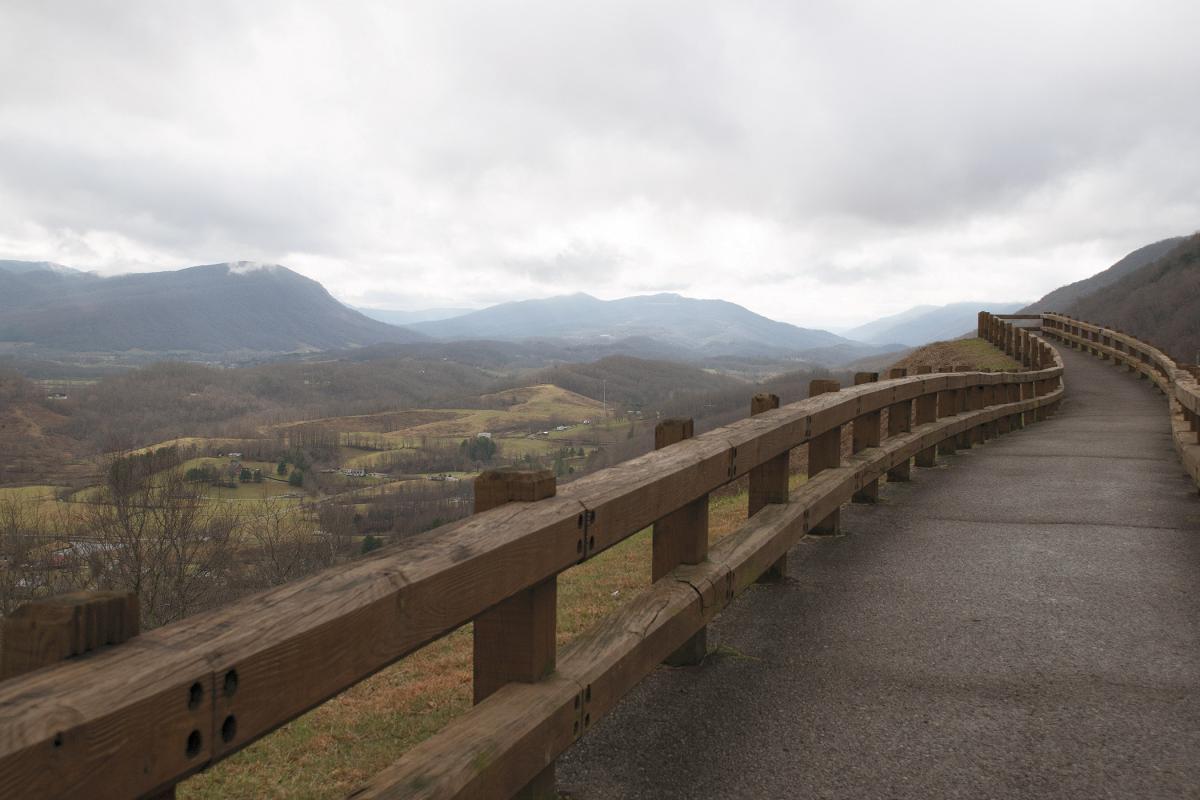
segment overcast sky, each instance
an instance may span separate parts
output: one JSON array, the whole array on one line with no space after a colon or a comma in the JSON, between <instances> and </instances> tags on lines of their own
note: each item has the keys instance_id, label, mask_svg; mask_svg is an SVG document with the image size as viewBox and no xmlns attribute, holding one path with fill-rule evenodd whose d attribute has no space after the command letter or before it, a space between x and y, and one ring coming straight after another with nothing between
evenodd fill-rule
<instances>
[{"instance_id":1,"label":"overcast sky","mask_svg":"<svg viewBox=\"0 0 1200 800\"><path fill-rule=\"evenodd\" d=\"M70 2L0 0L0 257L51 260L108 274L242 259L282 263L322 282L343 302L385 308L471 306L581 290L605 298L659 291L728 299L779 319L820 328L855 323L919 303L1033 299L1058 285L1096 272L1142 244L1200 228L1200 2L894 2L430 2Z\"/></svg>"}]
</instances>

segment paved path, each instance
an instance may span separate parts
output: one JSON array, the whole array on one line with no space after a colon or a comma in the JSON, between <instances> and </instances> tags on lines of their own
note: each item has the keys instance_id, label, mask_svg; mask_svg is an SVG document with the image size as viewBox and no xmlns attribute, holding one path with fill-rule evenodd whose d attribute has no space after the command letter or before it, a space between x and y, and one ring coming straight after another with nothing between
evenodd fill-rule
<instances>
[{"instance_id":1,"label":"paved path","mask_svg":"<svg viewBox=\"0 0 1200 800\"><path fill-rule=\"evenodd\" d=\"M1120 798L1200 797L1200 500L1172 450L1165 402L1146 383L1090 356L1066 350L1068 394L1057 417L947 459L934 470L915 470L913 483L885 486L880 504L843 510L844 537L805 540L792 552L793 578L783 585L754 587L710 627L710 645L718 648L701 667L656 671L559 763L560 784L578 798L1019 798L1023 797Z\"/></svg>"}]
</instances>

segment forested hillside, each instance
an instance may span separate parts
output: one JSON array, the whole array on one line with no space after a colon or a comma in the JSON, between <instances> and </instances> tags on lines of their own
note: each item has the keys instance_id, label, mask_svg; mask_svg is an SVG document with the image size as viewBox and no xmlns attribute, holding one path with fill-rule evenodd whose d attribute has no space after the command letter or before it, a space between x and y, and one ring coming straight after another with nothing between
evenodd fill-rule
<instances>
[{"instance_id":1,"label":"forested hillside","mask_svg":"<svg viewBox=\"0 0 1200 800\"><path fill-rule=\"evenodd\" d=\"M1161 348L1179 360L1196 364L1200 349L1200 233L1180 241L1163 256L1106 287L1081 298L1062 310L1075 317L1123 330Z\"/></svg>"},{"instance_id":2,"label":"forested hillside","mask_svg":"<svg viewBox=\"0 0 1200 800\"><path fill-rule=\"evenodd\" d=\"M1111 285L1164 256L1185 240L1186 237L1173 237L1144 246L1128 254L1107 269L1088 278L1059 287L1023 309L1018 313L1039 313L1045 311L1065 312L1074 303L1089 294Z\"/></svg>"}]
</instances>

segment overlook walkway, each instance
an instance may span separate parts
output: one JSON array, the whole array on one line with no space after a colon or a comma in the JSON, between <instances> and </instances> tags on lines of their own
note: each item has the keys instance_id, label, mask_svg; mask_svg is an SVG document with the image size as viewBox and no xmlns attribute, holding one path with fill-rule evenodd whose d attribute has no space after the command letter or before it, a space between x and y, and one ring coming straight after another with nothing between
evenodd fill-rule
<instances>
[{"instance_id":1,"label":"overlook walkway","mask_svg":"<svg viewBox=\"0 0 1200 800\"><path fill-rule=\"evenodd\" d=\"M576 798L813 797L1194 797L1200 788L1200 504L1172 446L1170 420L1151 384L1090 356L1060 346L1069 390L1055 417L945 459L951 469L917 472L913 483L885 485L879 504L844 508L842 537L805 537L791 552L797 564L786 583L754 587L709 626L710 656L700 668L659 669L628 695L619 707L558 761L559 784Z\"/></svg>"}]
</instances>

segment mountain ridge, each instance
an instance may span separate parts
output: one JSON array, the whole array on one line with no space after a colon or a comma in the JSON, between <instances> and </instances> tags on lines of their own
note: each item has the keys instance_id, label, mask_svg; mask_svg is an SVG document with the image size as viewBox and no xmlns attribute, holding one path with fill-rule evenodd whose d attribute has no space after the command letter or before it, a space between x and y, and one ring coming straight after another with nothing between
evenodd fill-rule
<instances>
[{"instance_id":1,"label":"mountain ridge","mask_svg":"<svg viewBox=\"0 0 1200 800\"><path fill-rule=\"evenodd\" d=\"M1179 243L1155 260L1125 274L1117 280L1076 300L1060 312L1126 332L1158 347L1184 363L1200 363L1200 233L1179 239Z\"/></svg>"},{"instance_id":2,"label":"mountain ridge","mask_svg":"<svg viewBox=\"0 0 1200 800\"><path fill-rule=\"evenodd\" d=\"M1113 284L1131 274L1161 258L1189 237L1179 236L1160 240L1136 249L1127 254L1108 268L1089 277L1057 288L1047 294L1037 301L1021 309L1018 313L1066 312L1071 305L1091 293Z\"/></svg>"},{"instance_id":3,"label":"mountain ridge","mask_svg":"<svg viewBox=\"0 0 1200 800\"><path fill-rule=\"evenodd\" d=\"M85 273L36 269L37 262L6 262L0 273L0 342L62 352L187 352L202 353L311 351L385 342L412 342L425 338L406 329L372 320L335 300L320 283L280 265L266 265L243 261L202 265L167 271L129 274L104 278Z\"/></svg>"},{"instance_id":4,"label":"mountain ridge","mask_svg":"<svg viewBox=\"0 0 1200 800\"><path fill-rule=\"evenodd\" d=\"M602 300L582 292L548 298L507 302L450 319L413 324L411 329L438 339L474 338L507 341L541 338L558 338L574 341L646 337L708 355L744 354L750 352L796 353L807 349L854 343L828 331L809 329L773 320L727 301L691 298L669 292Z\"/></svg>"},{"instance_id":5,"label":"mountain ridge","mask_svg":"<svg viewBox=\"0 0 1200 800\"><path fill-rule=\"evenodd\" d=\"M1017 302L1004 303L964 301L940 306L926 305L915 306L902 312L875 320L845 332L847 337L869 343L902 345L908 347L915 347L932 342L953 339L975 330L978 310L986 310L1001 314L1014 312L1024 304Z\"/></svg>"}]
</instances>

